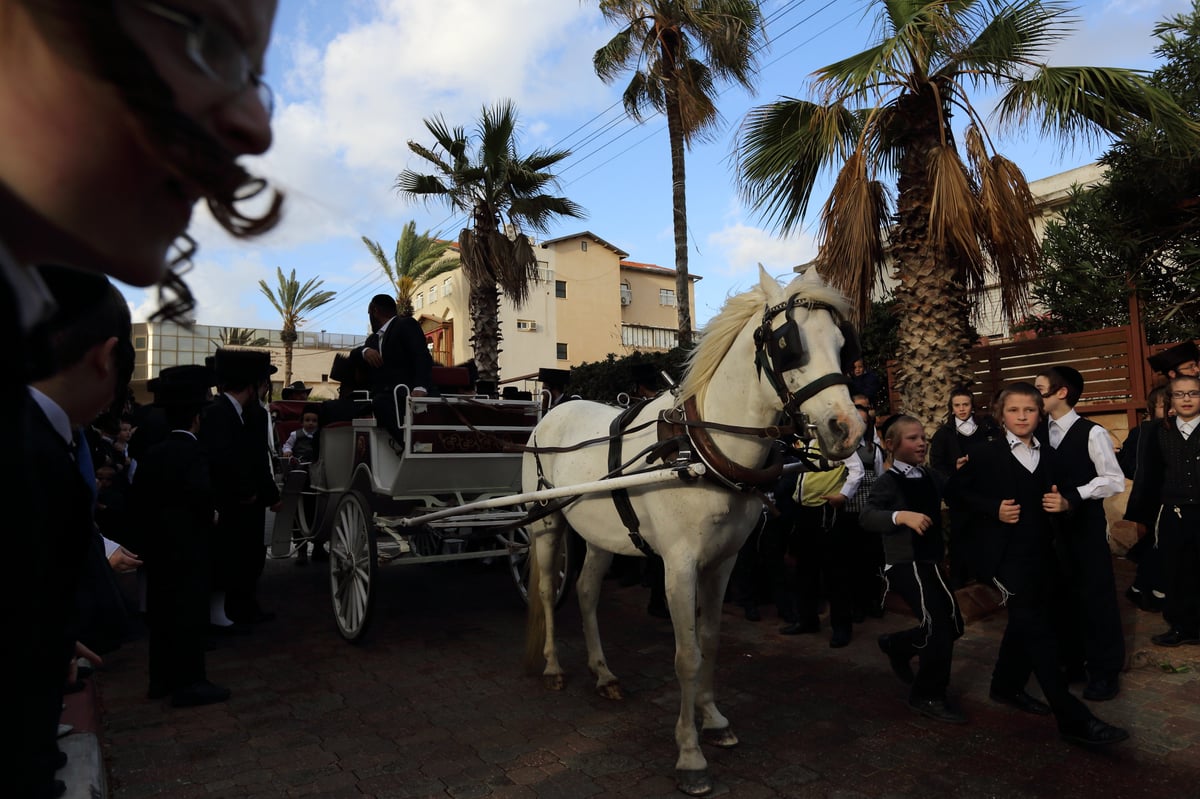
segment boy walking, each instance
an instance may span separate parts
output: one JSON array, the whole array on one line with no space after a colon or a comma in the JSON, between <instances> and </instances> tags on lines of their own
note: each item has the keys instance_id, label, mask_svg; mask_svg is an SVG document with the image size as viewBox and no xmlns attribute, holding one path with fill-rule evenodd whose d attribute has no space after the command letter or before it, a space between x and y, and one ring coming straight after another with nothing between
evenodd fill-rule
<instances>
[{"instance_id":1,"label":"boy walking","mask_svg":"<svg viewBox=\"0 0 1200 799\"><path fill-rule=\"evenodd\" d=\"M980 540L979 576L999 588L1009 616L992 677L990 699L1036 715L1054 714L1062 738L1068 742L1092 746L1113 744L1128 739L1128 732L1097 719L1082 702L1070 693L1058 662L1058 645L1048 610L1055 586L1054 524L1052 520L1071 506L1058 489L1053 450L1041 445L1034 434L1043 412L1043 398L1034 384L1016 383L1001 391L994 406L1005 434L974 451L951 480L951 491L975 517ZM1031 673L1035 676L1050 706L1029 695L1024 689Z\"/></svg>"},{"instance_id":2,"label":"boy walking","mask_svg":"<svg viewBox=\"0 0 1200 799\"><path fill-rule=\"evenodd\" d=\"M954 643L963 633L963 621L952 592L948 589L938 568L944 550L941 521L941 503L946 480L941 474L924 466L927 446L923 425L912 416L899 416L888 425L883 444L891 456L892 467L875 481L860 520L863 529L883 535L885 555L885 576L887 587L900 593L919 620L918 627L880 637L879 644L901 680L912 685L908 707L931 719L958 724L966 723L967 717L946 698ZM909 662L915 656L919 658L919 671L914 675Z\"/></svg>"},{"instance_id":3,"label":"boy walking","mask_svg":"<svg viewBox=\"0 0 1200 799\"><path fill-rule=\"evenodd\" d=\"M1078 371L1066 365L1050 367L1036 377L1035 386L1043 399L1048 422L1038 427L1039 442L1055 450L1060 491L1070 504L1073 512L1060 517L1056 547L1065 580L1065 621L1061 655L1068 677L1086 672L1087 682L1083 698L1094 701L1110 700L1119 693L1118 675L1125 665L1125 641L1120 619L1103 499L1124 492L1124 478L1110 437L1104 427L1082 418L1074 409L1084 389L1084 379Z\"/></svg>"}]
</instances>

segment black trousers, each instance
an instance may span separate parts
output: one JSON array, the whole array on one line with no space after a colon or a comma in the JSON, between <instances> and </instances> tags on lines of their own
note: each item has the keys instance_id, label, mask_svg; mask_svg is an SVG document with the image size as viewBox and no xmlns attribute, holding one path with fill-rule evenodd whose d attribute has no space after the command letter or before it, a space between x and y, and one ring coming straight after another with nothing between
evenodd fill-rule
<instances>
[{"instance_id":1,"label":"black trousers","mask_svg":"<svg viewBox=\"0 0 1200 799\"><path fill-rule=\"evenodd\" d=\"M949 682L954 642L963 634L963 620L953 595L943 580L937 567L934 563L909 561L891 565L884 573L889 589L897 592L903 597L920 622L916 627L889 635L891 652L918 657L919 668L915 676L911 694L913 699L944 699Z\"/></svg>"},{"instance_id":2,"label":"black trousers","mask_svg":"<svg viewBox=\"0 0 1200 799\"><path fill-rule=\"evenodd\" d=\"M947 536L949 571L949 586L953 589L961 588L975 579L976 542L971 525L971 517L968 512L952 510L948 514L949 525L947 531Z\"/></svg>"},{"instance_id":3,"label":"black trousers","mask_svg":"<svg viewBox=\"0 0 1200 799\"><path fill-rule=\"evenodd\" d=\"M1009 571L1017 572L1007 581L1001 580L1013 593L1007 597L1008 622L1001 643L991 682L992 691L1006 696L1024 690L1031 674L1036 678L1061 730L1072 727L1091 719L1091 713L1081 701L1069 692L1065 678L1059 664L1058 644L1050 610L1050 582L1052 567L1042 559L1035 556L1018 566L1009 565Z\"/></svg>"},{"instance_id":4,"label":"black trousers","mask_svg":"<svg viewBox=\"0 0 1200 799\"><path fill-rule=\"evenodd\" d=\"M235 621L253 616L259 608L257 600L257 583L265 565L266 549L264 541L265 510L257 504L236 506L221 511L212 557L214 580L214 589L226 591L226 614Z\"/></svg>"},{"instance_id":5,"label":"black trousers","mask_svg":"<svg viewBox=\"0 0 1200 799\"><path fill-rule=\"evenodd\" d=\"M144 567L147 581L147 617L149 629L148 654L149 683L157 689L172 692L206 679L205 656L206 635L209 618L208 542L192 535L190 540L178 540L169 550L150 554Z\"/></svg>"},{"instance_id":6,"label":"black trousers","mask_svg":"<svg viewBox=\"0 0 1200 799\"><path fill-rule=\"evenodd\" d=\"M1113 678L1124 668L1126 651L1117 599L1111 552L1105 534L1104 519L1100 517L1087 524L1064 525L1057 542L1057 549L1063 574L1060 637L1062 665L1072 671L1085 666L1091 677Z\"/></svg>"},{"instance_id":7,"label":"black trousers","mask_svg":"<svg viewBox=\"0 0 1200 799\"><path fill-rule=\"evenodd\" d=\"M1200 505L1167 505L1162 509L1159 528L1159 540L1166 569L1166 599L1164 605L1164 618L1170 624L1190 634L1200 633Z\"/></svg>"}]
</instances>

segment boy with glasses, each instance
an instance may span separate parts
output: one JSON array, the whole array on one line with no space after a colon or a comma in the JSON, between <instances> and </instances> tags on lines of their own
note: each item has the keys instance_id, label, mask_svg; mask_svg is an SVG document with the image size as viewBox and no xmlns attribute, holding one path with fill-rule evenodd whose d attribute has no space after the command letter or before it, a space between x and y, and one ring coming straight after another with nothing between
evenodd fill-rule
<instances>
[{"instance_id":1,"label":"boy with glasses","mask_svg":"<svg viewBox=\"0 0 1200 799\"><path fill-rule=\"evenodd\" d=\"M1158 646L1200 645L1200 434L1200 377L1181 375L1174 378L1169 385L1173 417L1167 417L1140 437L1136 474L1124 518L1153 527L1157 521L1159 541L1166 567L1166 595L1163 614L1170 627L1166 632L1153 636L1151 641Z\"/></svg>"}]
</instances>

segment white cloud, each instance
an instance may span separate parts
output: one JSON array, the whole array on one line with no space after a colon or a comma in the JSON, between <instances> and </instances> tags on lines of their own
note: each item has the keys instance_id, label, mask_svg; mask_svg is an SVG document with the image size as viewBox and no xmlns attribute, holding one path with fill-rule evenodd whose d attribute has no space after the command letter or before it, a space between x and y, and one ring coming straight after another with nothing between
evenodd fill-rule
<instances>
[{"instance_id":1,"label":"white cloud","mask_svg":"<svg viewBox=\"0 0 1200 799\"><path fill-rule=\"evenodd\" d=\"M777 276L790 273L792 267L810 261L815 257L817 249L814 239L805 233L782 238L761 228L749 226L741 222L736 222L707 236L708 245L720 256L714 274L743 279L757 277L757 264L762 263L769 273Z\"/></svg>"}]
</instances>

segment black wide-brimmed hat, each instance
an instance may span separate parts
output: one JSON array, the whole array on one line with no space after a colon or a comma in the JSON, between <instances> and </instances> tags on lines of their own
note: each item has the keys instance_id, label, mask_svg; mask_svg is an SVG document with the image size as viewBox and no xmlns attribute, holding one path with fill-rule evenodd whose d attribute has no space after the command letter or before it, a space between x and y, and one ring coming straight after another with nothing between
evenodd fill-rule
<instances>
[{"instance_id":1,"label":"black wide-brimmed hat","mask_svg":"<svg viewBox=\"0 0 1200 799\"><path fill-rule=\"evenodd\" d=\"M570 370L547 368L539 368L538 378L545 386L562 390L570 383Z\"/></svg>"},{"instance_id":2,"label":"black wide-brimmed hat","mask_svg":"<svg viewBox=\"0 0 1200 799\"><path fill-rule=\"evenodd\" d=\"M1148 358L1148 362L1155 371L1165 375L1170 371L1175 369L1180 365L1189 361L1200 361L1200 348L1192 341L1187 341L1171 347Z\"/></svg>"},{"instance_id":3,"label":"black wide-brimmed hat","mask_svg":"<svg viewBox=\"0 0 1200 799\"><path fill-rule=\"evenodd\" d=\"M277 371L277 367L270 363L270 351L247 348L221 347L216 350L213 363L218 382L222 384L248 384L266 379Z\"/></svg>"},{"instance_id":4,"label":"black wide-brimmed hat","mask_svg":"<svg viewBox=\"0 0 1200 799\"><path fill-rule=\"evenodd\" d=\"M312 391L312 387L306 387L302 381L296 381L291 384L281 389L281 399L286 400L304 400L308 398Z\"/></svg>"},{"instance_id":5,"label":"black wide-brimmed hat","mask_svg":"<svg viewBox=\"0 0 1200 799\"><path fill-rule=\"evenodd\" d=\"M208 367L201 365L183 365L164 368L157 377L148 381L147 388L154 396L154 405L164 407L193 404L198 405L204 404L210 397L210 388L216 384L216 376Z\"/></svg>"}]
</instances>

